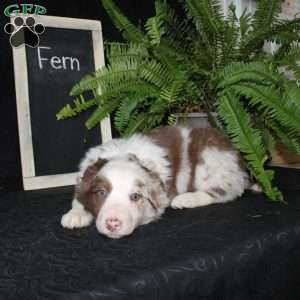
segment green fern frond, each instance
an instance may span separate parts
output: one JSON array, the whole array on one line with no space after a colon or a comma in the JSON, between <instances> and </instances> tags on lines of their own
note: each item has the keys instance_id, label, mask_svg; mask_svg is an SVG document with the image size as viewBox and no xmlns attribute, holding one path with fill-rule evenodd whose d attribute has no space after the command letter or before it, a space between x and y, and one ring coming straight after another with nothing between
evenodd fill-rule
<instances>
[{"instance_id":1,"label":"green fern frond","mask_svg":"<svg viewBox=\"0 0 300 300\"><path fill-rule=\"evenodd\" d=\"M288 147L288 149L294 153L299 154L300 156L300 133L295 137L291 137L288 133L288 129L281 126L273 121L268 121L267 124L267 126L271 128L274 132L278 139Z\"/></svg>"},{"instance_id":2,"label":"green fern frond","mask_svg":"<svg viewBox=\"0 0 300 300\"><path fill-rule=\"evenodd\" d=\"M147 119L147 114L145 113L141 113L137 115L130 119L129 123L127 127L127 128L123 134L123 137L128 137L132 135L134 133L143 129L143 126L145 122Z\"/></svg>"},{"instance_id":3,"label":"green fern frond","mask_svg":"<svg viewBox=\"0 0 300 300\"><path fill-rule=\"evenodd\" d=\"M239 30L238 21L235 10L235 7L232 3L229 7L229 10L227 18L224 22L223 27L223 31L219 38L220 42L220 46L219 53L218 57L220 58L218 64L218 65L222 66L226 65L230 62L237 59L239 55L239 48L238 50L240 39L240 34Z\"/></svg>"},{"instance_id":4,"label":"green fern frond","mask_svg":"<svg viewBox=\"0 0 300 300\"><path fill-rule=\"evenodd\" d=\"M118 61L112 65L104 66L95 72L93 76L84 77L80 82L73 87L70 93L71 96L75 96L81 94L85 91L96 90L100 93L104 93L107 91L113 90L116 86L123 82L136 79L138 75L139 61L132 59L126 59L123 61Z\"/></svg>"},{"instance_id":5,"label":"green fern frond","mask_svg":"<svg viewBox=\"0 0 300 300\"><path fill-rule=\"evenodd\" d=\"M162 36L166 31L166 29L164 25L163 15L162 6L160 1L156 1L155 4L156 10L156 14L155 16L148 19L145 25L145 28L150 41L150 44L154 46L160 44L160 41Z\"/></svg>"},{"instance_id":6,"label":"green fern frond","mask_svg":"<svg viewBox=\"0 0 300 300\"><path fill-rule=\"evenodd\" d=\"M98 87L103 92L107 90L111 90L111 87L115 84L126 81L133 80L137 78L140 65L139 61L135 59L128 59L124 60L120 60L104 67L97 70L95 74L96 80Z\"/></svg>"},{"instance_id":7,"label":"green fern frond","mask_svg":"<svg viewBox=\"0 0 300 300\"><path fill-rule=\"evenodd\" d=\"M256 10L254 14L252 26L254 31L272 27L272 26L278 22L280 11L281 13L281 0L259 0L258 2L257 0L257 5Z\"/></svg>"},{"instance_id":8,"label":"green fern frond","mask_svg":"<svg viewBox=\"0 0 300 300\"><path fill-rule=\"evenodd\" d=\"M300 66L296 64L291 64L293 65L288 65L286 66L288 70L292 72L292 73L295 78L297 86L300 87Z\"/></svg>"},{"instance_id":9,"label":"green fern frond","mask_svg":"<svg viewBox=\"0 0 300 300\"><path fill-rule=\"evenodd\" d=\"M229 90L218 98L217 103L218 113L225 123L225 128L233 143L241 152L246 160L251 173L257 180L260 183L268 197L274 201L279 201L283 200L282 194L280 192L276 187L272 187L273 171L263 169L267 158L266 151L262 143L262 139L259 131L254 128L248 112L244 109L239 100L239 99L232 90Z\"/></svg>"},{"instance_id":10,"label":"green fern frond","mask_svg":"<svg viewBox=\"0 0 300 300\"><path fill-rule=\"evenodd\" d=\"M172 80L173 79L173 75L169 72L167 68L161 64L161 63L154 60L152 60L143 65L140 70L140 74L141 78L145 80L150 83L151 83L160 88L164 88L167 87Z\"/></svg>"},{"instance_id":11,"label":"green fern frond","mask_svg":"<svg viewBox=\"0 0 300 300\"><path fill-rule=\"evenodd\" d=\"M234 90L241 95L243 95L249 99L249 104L254 105L260 110L264 110L268 111L268 117L277 120L281 125L286 127L290 129L290 134L297 133L300 131L300 111L299 107L292 102L285 93L281 93L273 87L266 87L248 83L241 83L233 86Z\"/></svg>"},{"instance_id":12,"label":"green fern frond","mask_svg":"<svg viewBox=\"0 0 300 300\"><path fill-rule=\"evenodd\" d=\"M164 118L164 114L158 113L150 113L152 114L146 113L142 113L142 112L130 119L130 121L126 130L123 134L123 137L127 137L138 131L146 131L156 126L161 123L162 119Z\"/></svg>"},{"instance_id":13,"label":"green fern frond","mask_svg":"<svg viewBox=\"0 0 300 300\"><path fill-rule=\"evenodd\" d=\"M89 87L90 86L90 82L93 82L95 79L95 73L91 73L84 76L78 83L74 85L69 93L70 96L75 96L83 94L85 91L90 90L94 90L97 88L97 84L93 85L93 88L85 88L85 86Z\"/></svg>"},{"instance_id":14,"label":"green fern frond","mask_svg":"<svg viewBox=\"0 0 300 300\"><path fill-rule=\"evenodd\" d=\"M127 60L135 60L139 62L146 58L148 55L148 50L144 46L140 44L128 43L119 43L116 42L112 43L105 43L105 49L109 63L113 66L114 65Z\"/></svg>"},{"instance_id":15,"label":"green fern frond","mask_svg":"<svg viewBox=\"0 0 300 300\"><path fill-rule=\"evenodd\" d=\"M291 44L295 41L300 41L299 33L291 31L289 32L283 31L285 32L276 32L269 36L265 37L265 41L270 42L276 43L278 45L287 46Z\"/></svg>"},{"instance_id":16,"label":"green fern frond","mask_svg":"<svg viewBox=\"0 0 300 300\"><path fill-rule=\"evenodd\" d=\"M296 84L292 84L289 82L287 82L285 86L285 91L288 98L286 102L290 103L294 106L293 109L294 109L298 112L300 112L300 88L295 85ZM299 131L300 133L300 129L299 127Z\"/></svg>"},{"instance_id":17,"label":"green fern frond","mask_svg":"<svg viewBox=\"0 0 300 300\"><path fill-rule=\"evenodd\" d=\"M241 47L241 53L243 53L244 58L253 56L253 54L262 53L263 48L265 41L275 41L278 39L277 43L282 43L286 42L284 37L290 36L290 33L299 32L300 28L300 19L294 19L292 20L281 20L277 22L274 26L270 27L262 27L256 30L252 30L251 34L248 34L247 38ZM289 37L288 44L293 41ZM296 40L299 40L297 36Z\"/></svg>"},{"instance_id":18,"label":"green fern frond","mask_svg":"<svg viewBox=\"0 0 300 300\"><path fill-rule=\"evenodd\" d=\"M68 104L64 106L56 115L56 119L58 120L62 120L68 118L74 117L75 116L79 114L72 108L70 104Z\"/></svg>"},{"instance_id":19,"label":"green fern frond","mask_svg":"<svg viewBox=\"0 0 300 300\"><path fill-rule=\"evenodd\" d=\"M197 33L197 38L203 46L201 48L207 51L203 51L213 65L213 68L215 68L215 58L218 57L218 47L219 41L218 37L220 37L223 30L224 25L223 14L219 1L215 0L186 0L184 3L184 7L187 17L191 19L196 29Z\"/></svg>"},{"instance_id":20,"label":"green fern frond","mask_svg":"<svg viewBox=\"0 0 300 300\"><path fill-rule=\"evenodd\" d=\"M297 43L293 43L290 48L287 54L286 54L288 59L290 60L299 61L300 61L300 45Z\"/></svg>"},{"instance_id":21,"label":"green fern frond","mask_svg":"<svg viewBox=\"0 0 300 300\"><path fill-rule=\"evenodd\" d=\"M187 19L179 17L176 12L167 2L168 1L156 1L156 8L157 12L161 15L164 20L164 24L166 27L166 33L170 38L172 40L176 40L180 41L184 40L188 37L192 37L195 33L195 28L189 23ZM186 45L181 45L184 46Z\"/></svg>"},{"instance_id":22,"label":"green fern frond","mask_svg":"<svg viewBox=\"0 0 300 300\"><path fill-rule=\"evenodd\" d=\"M168 117L167 124L170 126L174 126L176 124L177 120L177 119L176 115L172 114L171 113Z\"/></svg>"},{"instance_id":23,"label":"green fern frond","mask_svg":"<svg viewBox=\"0 0 300 300\"><path fill-rule=\"evenodd\" d=\"M219 27L223 20L223 14L221 6L219 0L185 0L184 6L188 15L193 21L199 33L202 35L204 29L206 32L206 34L209 38L209 34L216 35L219 33Z\"/></svg>"},{"instance_id":24,"label":"green fern frond","mask_svg":"<svg viewBox=\"0 0 300 300\"><path fill-rule=\"evenodd\" d=\"M196 40L196 35L195 28L189 23L187 19L182 19L178 16L173 8L169 5L168 5L167 1L162 0L160 1L156 1L156 8L157 14L159 13L164 22L163 23L164 29L165 27L164 33L165 32L164 36L166 43L170 45L169 49L173 49L181 54L185 53L190 52L191 41Z\"/></svg>"},{"instance_id":25,"label":"green fern frond","mask_svg":"<svg viewBox=\"0 0 300 300\"><path fill-rule=\"evenodd\" d=\"M291 43L287 46L280 46L274 54L274 59L279 65L284 66L297 66L297 65L300 61L300 45L296 43Z\"/></svg>"},{"instance_id":26,"label":"green fern frond","mask_svg":"<svg viewBox=\"0 0 300 300\"><path fill-rule=\"evenodd\" d=\"M280 85L282 78L279 74L270 71L268 65L262 62L242 63L235 62L228 65L223 70L219 72L219 77L218 81L219 81L217 88L225 88L243 81L248 82L255 82L261 84L270 84L272 83L276 85Z\"/></svg>"},{"instance_id":27,"label":"green fern frond","mask_svg":"<svg viewBox=\"0 0 300 300\"><path fill-rule=\"evenodd\" d=\"M89 100L86 101L82 96L81 98L77 99L74 100L74 107L70 107L72 106L69 104L68 104L61 109L56 115L57 120L62 120L68 118L73 117L77 115L83 111L90 109L93 106L98 104L99 99L97 98Z\"/></svg>"},{"instance_id":28,"label":"green fern frond","mask_svg":"<svg viewBox=\"0 0 300 300\"><path fill-rule=\"evenodd\" d=\"M261 37L268 41L273 41L279 44L286 44L288 45L294 42L299 42L300 40L300 19L296 18L295 19L289 20L281 20L268 31L268 30L261 34Z\"/></svg>"},{"instance_id":29,"label":"green fern frond","mask_svg":"<svg viewBox=\"0 0 300 300\"><path fill-rule=\"evenodd\" d=\"M109 15L114 24L120 31L125 39L132 42L137 43L143 43L147 42L146 36L144 34L140 29L131 22L128 19L122 12L117 5L115 5L114 1L110 0L102 0L102 4L106 11Z\"/></svg>"},{"instance_id":30,"label":"green fern frond","mask_svg":"<svg viewBox=\"0 0 300 300\"><path fill-rule=\"evenodd\" d=\"M149 98L153 97L154 98L159 96L160 92L159 88L153 85L142 80L138 79L138 80L125 81L120 83L120 84L114 86L114 89L106 91L103 93L97 96L97 99L98 97L100 103L104 103L110 100L110 99L118 97L118 98L131 97L142 99Z\"/></svg>"},{"instance_id":31,"label":"green fern frond","mask_svg":"<svg viewBox=\"0 0 300 300\"><path fill-rule=\"evenodd\" d=\"M155 45L159 45L161 38L164 33L164 30L162 26L163 24L163 20L158 16L154 16L156 17L149 18L147 22L146 23L145 27L150 40L150 44L154 46Z\"/></svg>"},{"instance_id":32,"label":"green fern frond","mask_svg":"<svg viewBox=\"0 0 300 300\"><path fill-rule=\"evenodd\" d=\"M191 71L196 64L194 61L191 61L189 50L186 49L185 46L180 46L180 43L170 41L168 38L162 37L160 44L156 46L153 50L153 56L155 56L156 60L163 64L169 71L175 74L179 71L184 69L186 71L190 70Z\"/></svg>"},{"instance_id":33,"label":"green fern frond","mask_svg":"<svg viewBox=\"0 0 300 300\"><path fill-rule=\"evenodd\" d=\"M160 124L161 124L163 119L165 118L165 114L164 111L160 111L162 112L153 113L147 116L147 121L144 126L143 131L148 131L148 130L156 127Z\"/></svg>"},{"instance_id":34,"label":"green fern frond","mask_svg":"<svg viewBox=\"0 0 300 300\"><path fill-rule=\"evenodd\" d=\"M248 31L248 35L243 39L241 46L241 53L243 53L245 57L248 57L254 53L261 53L264 45L264 41L272 36L277 35L282 32L278 26L278 28L275 26L279 25L279 14L281 10L281 0L259 0L257 3L257 7L252 19L251 26L251 30ZM286 30L283 31L286 32Z\"/></svg>"},{"instance_id":35,"label":"green fern frond","mask_svg":"<svg viewBox=\"0 0 300 300\"><path fill-rule=\"evenodd\" d=\"M132 97L128 98L125 98L120 101L120 104L115 114L114 121L114 123L118 132L122 134L127 126L131 118L135 117L133 113L133 112L137 106L138 102L139 101Z\"/></svg>"},{"instance_id":36,"label":"green fern frond","mask_svg":"<svg viewBox=\"0 0 300 300\"><path fill-rule=\"evenodd\" d=\"M119 104L120 100L121 99L111 99L110 102L106 102L103 106L99 106L93 113L85 123L85 126L89 129L91 129L97 125L104 119L109 116L109 114L117 108Z\"/></svg>"},{"instance_id":37,"label":"green fern frond","mask_svg":"<svg viewBox=\"0 0 300 300\"><path fill-rule=\"evenodd\" d=\"M178 98L182 93L185 87L187 80L186 74L183 72L179 72L179 70L175 76L175 79L165 88L162 89L160 95L160 97L168 103L173 103L179 100L178 99Z\"/></svg>"},{"instance_id":38,"label":"green fern frond","mask_svg":"<svg viewBox=\"0 0 300 300\"><path fill-rule=\"evenodd\" d=\"M244 38L249 32L251 28L251 24L252 14L246 9L245 8L242 14L239 18L239 23L240 35L242 41Z\"/></svg>"}]
</instances>

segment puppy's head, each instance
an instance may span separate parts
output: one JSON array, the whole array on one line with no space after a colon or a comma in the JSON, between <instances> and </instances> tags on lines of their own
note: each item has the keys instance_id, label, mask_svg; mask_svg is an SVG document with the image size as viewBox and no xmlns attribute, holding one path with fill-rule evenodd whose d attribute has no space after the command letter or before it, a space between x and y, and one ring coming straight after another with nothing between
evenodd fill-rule
<instances>
[{"instance_id":1,"label":"puppy's head","mask_svg":"<svg viewBox=\"0 0 300 300\"><path fill-rule=\"evenodd\" d=\"M85 209L93 214L95 218L97 230L101 233L111 238L119 238L131 234L137 226L148 223L158 218L164 211L168 203L163 184L158 174L147 166L134 155L129 155L128 157L106 160L100 159L93 165L87 168L81 181L77 187L77 199L84 205Z\"/></svg>"}]
</instances>

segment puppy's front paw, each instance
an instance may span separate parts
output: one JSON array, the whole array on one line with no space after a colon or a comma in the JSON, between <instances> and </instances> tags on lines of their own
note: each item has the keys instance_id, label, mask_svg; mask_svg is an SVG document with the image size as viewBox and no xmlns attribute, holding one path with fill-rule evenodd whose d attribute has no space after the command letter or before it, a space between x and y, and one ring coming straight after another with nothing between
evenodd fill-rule
<instances>
[{"instance_id":1,"label":"puppy's front paw","mask_svg":"<svg viewBox=\"0 0 300 300\"><path fill-rule=\"evenodd\" d=\"M80 228L85 227L91 224L93 217L90 213L84 210L80 209L74 209L74 208L70 210L70 211L63 215L61 221L61 225L65 228L71 229L76 228Z\"/></svg>"}]
</instances>

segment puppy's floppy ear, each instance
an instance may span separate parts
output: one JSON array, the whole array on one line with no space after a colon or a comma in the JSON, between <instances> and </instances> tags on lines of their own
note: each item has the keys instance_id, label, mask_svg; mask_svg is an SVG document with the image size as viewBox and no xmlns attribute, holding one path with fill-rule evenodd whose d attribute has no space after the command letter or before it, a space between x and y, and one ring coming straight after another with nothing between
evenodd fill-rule
<instances>
[{"instance_id":1,"label":"puppy's floppy ear","mask_svg":"<svg viewBox=\"0 0 300 300\"><path fill-rule=\"evenodd\" d=\"M82 178L81 179L81 183L80 187L85 190L89 189L92 183L96 176L96 175L100 170L108 161L107 159L102 159L100 158L93 164L88 167L85 171Z\"/></svg>"},{"instance_id":2,"label":"puppy's floppy ear","mask_svg":"<svg viewBox=\"0 0 300 300\"><path fill-rule=\"evenodd\" d=\"M140 165L142 168L149 172L156 172L156 168L155 165L153 161L148 159L142 159L138 158L135 154L131 153L128 154L128 159L129 161L133 161Z\"/></svg>"},{"instance_id":3,"label":"puppy's floppy ear","mask_svg":"<svg viewBox=\"0 0 300 300\"><path fill-rule=\"evenodd\" d=\"M154 162L152 160L148 159L140 159L134 154L130 153L129 155L128 153L128 159L135 162L143 169L148 173L151 178L158 182L163 189L165 189L164 183L163 182L156 167Z\"/></svg>"}]
</instances>

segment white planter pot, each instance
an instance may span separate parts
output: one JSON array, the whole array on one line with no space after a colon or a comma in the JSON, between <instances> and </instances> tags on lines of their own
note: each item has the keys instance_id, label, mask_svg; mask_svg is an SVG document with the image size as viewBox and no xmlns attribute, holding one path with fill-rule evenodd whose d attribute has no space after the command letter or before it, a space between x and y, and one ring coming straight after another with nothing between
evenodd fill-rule
<instances>
[{"instance_id":1,"label":"white planter pot","mask_svg":"<svg viewBox=\"0 0 300 300\"><path fill-rule=\"evenodd\" d=\"M207 113L206 113L200 112L202 113L191 113L187 114L181 113L175 114L176 118L176 122L175 125L179 125L186 126L193 128L202 128L211 127L211 125L208 120L208 116ZM217 120L217 113L212 112L211 114L215 121L219 124Z\"/></svg>"}]
</instances>

